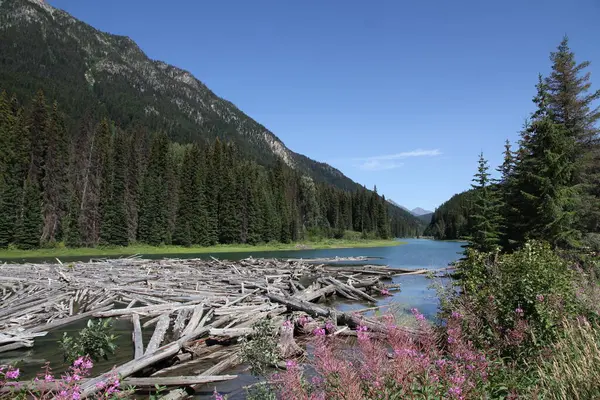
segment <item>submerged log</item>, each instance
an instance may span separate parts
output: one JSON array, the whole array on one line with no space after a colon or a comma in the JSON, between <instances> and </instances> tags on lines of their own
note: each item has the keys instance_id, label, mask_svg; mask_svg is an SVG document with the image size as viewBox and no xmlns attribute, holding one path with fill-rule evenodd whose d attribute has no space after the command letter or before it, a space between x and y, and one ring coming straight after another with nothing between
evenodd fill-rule
<instances>
[{"instance_id":1,"label":"submerged log","mask_svg":"<svg viewBox=\"0 0 600 400\"><path fill-rule=\"evenodd\" d=\"M134 344L134 359L138 359L142 357L144 353L143 347L143 343L142 332L140 324L140 319L138 314L132 314L132 320L133 328L132 337Z\"/></svg>"}]
</instances>

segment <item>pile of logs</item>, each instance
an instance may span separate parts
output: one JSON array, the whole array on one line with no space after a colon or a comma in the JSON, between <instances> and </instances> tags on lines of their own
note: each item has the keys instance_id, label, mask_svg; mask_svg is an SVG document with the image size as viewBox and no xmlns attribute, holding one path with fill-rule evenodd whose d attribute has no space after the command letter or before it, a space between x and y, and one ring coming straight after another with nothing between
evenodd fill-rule
<instances>
[{"instance_id":1,"label":"pile of logs","mask_svg":"<svg viewBox=\"0 0 600 400\"><path fill-rule=\"evenodd\" d=\"M45 335L49 331L83 319L112 317L130 319L133 325L132 340L134 359L83 383L83 394L90 395L98 388L97 384L116 372L127 383L142 387L155 383L182 388L171 391L165 399L183 399L205 383L233 379L236 375L219 375L240 364L237 338L251 334L253 323L268 317L281 327L291 312L303 312L313 317L334 321L341 331L349 331L359 323L375 331L385 329L379 322L356 313L343 313L317 303L331 296L374 303L384 290L396 290L399 286L384 283L393 276L405 272L379 265L333 266L302 260L249 259L233 262L217 260L185 259L148 260L135 258L126 258L67 264L0 264L0 353L34 345L36 337ZM292 332L288 335L281 334L281 348L290 354L298 351ZM143 328L155 330L147 345L142 340ZM194 367L208 360L215 365L207 370L194 370ZM194 376L176 376L180 370L194 371Z\"/></svg>"}]
</instances>

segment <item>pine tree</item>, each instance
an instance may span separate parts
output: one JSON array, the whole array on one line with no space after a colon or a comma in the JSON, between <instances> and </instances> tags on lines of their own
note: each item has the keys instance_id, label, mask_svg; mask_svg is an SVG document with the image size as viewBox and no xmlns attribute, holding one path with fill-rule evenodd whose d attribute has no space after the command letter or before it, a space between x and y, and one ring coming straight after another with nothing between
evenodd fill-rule
<instances>
[{"instance_id":1,"label":"pine tree","mask_svg":"<svg viewBox=\"0 0 600 400\"><path fill-rule=\"evenodd\" d=\"M41 195L39 185L31 178L25 183L23 209L18 222L15 242L18 247L22 249L33 249L39 247L43 224L41 204Z\"/></svg>"},{"instance_id":2,"label":"pine tree","mask_svg":"<svg viewBox=\"0 0 600 400\"><path fill-rule=\"evenodd\" d=\"M126 173L123 166L126 165L126 143L123 133L119 133L113 137L113 143L110 149L105 169L107 184L107 197L102 210L101 242L108 245L127 246L129 242L126 207Z\"/></svg>"},{"instance_id":3,"label":"pine tree","mask_svg":"<svg viewBox=\"0 0 600 400\"><path fill-rule=\"evenodd\" d=\"M15 189L10 172L12 157L12 147L11 138L15 125L14 117L6 93L2 92L0 95L0 248L8 246L13 240L16 218L14 201L16 196Z\"/></svg>"},{"instance_id":4,"label":"pine tree","mask_svg":"<svg viewBox=\"0 0 600 400\"><path fill-rule=\"evenodd\" d=\"M578 168L575 161L577 150L576 139L568 133L565 125L556 123L552 109L548 105L547 86L540 77L537 87L537 94L534 100L538 108L533 114L531 123L523 133L518 162L515 167L514 178L515 189L513 195L517 198L510 201L519 212L517 226L522 244L525 239L532 238L547 241L556 246L575 245L579 237L579 233L576 228L576 213L578 198L578 192L573 176Z\"/></svg>"},{"instance_id":5,"label":"pine tree","mask_svg":"<svg viewBox=\"0 0 600 400\"><path fill-rule=\"evenodd\" d=\"M6 132L8 136L5 138L6 150L5 166L3 178L0 182L0 246L4 247L12 242L16 241L17 226L20 216L23 210L23 190L30 164L30 146L25 113L23 109L19 109L13 120L12 125Z\"/></svg>"},{"instance_id":6,"label":"pine tree","mask_svg":"<svg viewBox=\"0 0 600 400\"><path fill-rule=\"evenodd\" d=\"M506 251L512 247L513 243L511 239L513 235L512 231L518 223L519 214L515 207L511 202L514 197L513 193L514 187L515 153L514 155L510 141L507 139L504 146L503 159L503 163L496 169L500 174L500 178L495 181L495 188L498 192L501 210L501 218L502 224L500 228L501 232L500 246Z\"/></svg>"},{"instance_id":7,"label":"pine tree","mask_svg":"<svg viewBox=\"0 0 600 400\"><path fill-rule=\"evenodd\" d=\"M219 243L224 244L234 243L238 241L240 236L241 230L240 217L238 213L240 209L240 199L237 188L235 160L228 156L228 161L229 167L223 171L223 179L221 189L219 195Z\"/></svg>"},{"instance_id":8,"label":"pine tree","mask_svg":"<svg viewBox=\"0 0 600 400\"><path fill-rule=\"evenodd\" d=\"M575 140L575 147L574 170L572 176L573 182L581 185L583 198L579 205L577 212L580 216L580 228L587 231L596 232L600 231L600 130L598 124L600 120L600 107L593 105L600 97L600 90L591 91L590 73L584 72L591 64L587 61L577 64L574 54L568 46L568 37L564 37L556 52L551 53L552 72L545 80L547 92L547 106L549 110L550 116L555 123L563 125L565 134Z\"/></svg>"},{"instance_id":9,"label":"pine tree","mask_svg":"<svg viewBox=\"0 0 600 400\"><path fill-rule=\"evenodd\" d=\"M174 243L190 247L192 244L207 245L208 241L207 222L207 214L203 186L203 178L201 169L202 159L202 153L198 145L194 145L185 151L180 177L180 190L179 194L177 216L174 234Z\"/></svg>"},{"instance_id":10,"label":"pine tree","mask_svg":"<svg viewBox=\"0 0 600 400\"><path fill-rule=\"evenodd\" d=\"M66 246L73 248L82 246L81 230L80 225L80 201L77 196L74 189L70 189L68 208L67 213L63 221L64 231L64 239Z\"/></svg>"},{"instance_id":11,"label":"pine tree","mask_svg":"<svg viewBox=\"0 0 600 400\"><path fill-rule=\"evenodd\" d=\"M60 236L60 225L67 206L65 203L67 182L67 162L68 153L66 129L62 117L59 112L57 103L54 103L46 125L46 143L45 158L43 164L43 188L42 190L44 225L42 233L42 243L47 243L56 241Z\"/></svg>"},{"instance_id":12,"label":"pine tree","mask_svg":"<svg viewBox=\"0 0 600 400\"><path fill-rule=\"evenodd\" d=\"M30 178L36 182L41 183L44 181L44 164L46 157L48 129L47 125L49 120L48 115L47 106L44 94L40 89L34 99L28 123L29 128L31 148L31 154L30 159L31 161L29 173Z\"/></svg>"},{"instance_id":13,"label":"pine tree","mask_svg":"<svg viewBox=\"0 0 600 400\"><path fill-rule=\"evenodd\" d=\"M168 197L168 183L167 174L169 151L169 142L167 136L161 133L154 136L152 140L148 167L145 173L140 201L140 210L138 232L139 239L145 243L153 245L159 245L167 242L168 238L168 211L166 202Z\"/></svg>"},{"instance_id":14,"label":"pine tree","mask_svg":"<svg viewBox=\"0 0 600 400\"><path fill-rule=\"evenodd\" d=\"M207 215L207 238L208 244L213 245L217 243L219 239L219 220L220 206L219 199L222 181L222 144L218 138L207 152L206 160L205 175L205 196Z\"/></svg>"},{"instance_id":15,"label":"pine tree","mask_svg":"<svg viewBox=\"0 0 600 400\"><path fill-rule=\"evenodd\" d=\"M478 163L478 170L474 177L472 187L475 191L475 196L473 220L472 235L468 238L470 243L467 247L483 252L492 252L496 250L500 241L500 234L501 220L499 199L497 193L491 186L488 162L481 152Z\"/></svg>"}]
</instances>

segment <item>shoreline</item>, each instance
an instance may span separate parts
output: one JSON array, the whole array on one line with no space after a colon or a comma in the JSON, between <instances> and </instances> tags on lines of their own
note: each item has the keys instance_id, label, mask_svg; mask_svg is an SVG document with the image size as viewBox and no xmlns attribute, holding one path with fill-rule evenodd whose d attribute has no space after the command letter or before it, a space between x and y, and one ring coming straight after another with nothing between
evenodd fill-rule
<instances>
[{"instance_id":1,"label":"shoreline","mask_svg":"<svg viewBox=\"0 0 600 400\"><path fill-rule=\"evenodd\" d=\"M196 246L188 247L172 245L159 246L139 245L133 245L125 247L66 248L45 248L30 250L0 249L0 260L30 259L39 258L83 257L127 256L140 255L150 255L163 254L167 255L188 254L212 254L254 252L287 251L332 249L392 247L406 244L406 242L395 240L358 240L328 239L323 241L313 242L298 242L286 244L280 243L275 243L255 245L234 244L230 245L217 245L205 247Z\"/></svg>"}]
</instances>

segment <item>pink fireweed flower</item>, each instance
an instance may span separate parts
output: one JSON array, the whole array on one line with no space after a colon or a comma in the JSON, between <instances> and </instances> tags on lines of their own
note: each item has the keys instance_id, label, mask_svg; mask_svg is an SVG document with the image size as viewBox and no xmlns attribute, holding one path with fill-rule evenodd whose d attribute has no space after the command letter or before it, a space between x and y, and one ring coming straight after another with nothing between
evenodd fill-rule
<instances>
[{"instance_id":1,"label":"pink fireweed flower","mask_svg":"<svg viewBox=\"0 0 600 400\"><path fill-rule=\"evenodd\" d=\"M382 289L381 290L381 295L388 296L390 295L390 291L388 289L384 288Z\"/></svg>"},{"instance_id":2,"label":"pink fireweed flower","mask_svg":"<svg viewBox=\"0 0 600 400\"><path fill-rule=\"evenodd\" d=\"M462 319L463 315L458 312L453 311L451 314L451 317L455 319Z\"/></svg>"},{"instance_id":3,"label":"pink fireweed flower","mask_svg":"<svg viewBox=\"0 0 600 400\"><path fill-rule=\"evenodd\" d=\"M288 369L293 369L297 367L297 365L296 361L292 360L288 360L286 363L287 370Z\"/></svg>"},{"instance_id":4,"label":"pink fireweed flower","mask_svg":"<svg viewBox=\"0 0 600 400\"><path fill-rule=\"evenodd\" d=\"M283 323L283 327L288 328L292 328L293 326L293 325L292 321L288 320L287 320Z\"/></svg>"},{"instance_id":5,"label":"pink fireweed flower","mask_svg":"<svg viewBox=\"0 0 600 400\"><path fill-rule=\"evenodd\" d=\"M519 315L523 315L524 314L524 310L519 307L515 309L515 313Z\"/></svg>"},{"instance_id":6,"label":"pink fireweed flower","mask_svg":"<svg viewBox=\"0 0 600 400\"><path fill-rule=\"evenodd\" d=\"M362 341L368 339L368 335L367 332L368 328L366 326L360 325L356 328L358 339Z\"/></svg>"},{"instance_id":7,"label":"pink fireweed flower","mask_svg":"<svg viewBox=\"0 0 600 400\"><path fill-rule=\"evenodd\" d=\"M213 393L214 399L215 400L225 400L225 397L217 392L216 389L215 389Z\"/></svg>"},{"instance_id":8,"label":"pink fireweed flower","mask_svg":"<svg viewBox=\"0 0 600 400\"><path fill-rule=\"evenodd\" d=\"M326 334L326 333L325 329L321 328L316 328L313 332L314 335L317 336L325 336Z\"/></svg>"},{"instance_id":9,"label":"pink fireweed flower","mask_svg":"<svg viewBox=\"0 0 600 400\"><path fill-rule=\"evenodd\" d=\"M47 373L44 377L44 381L47 382L53 382L55 379L52 375L48 374Z\"/></svg>"},{"instance_id":10,"label":"pink fireweed flower","mask_svg":"<svg viewBox=\"0 0 600 400\"><path fill-rule=\"evenodd\" d=\"M5 377L8 379L16 379L18 378L20 374L20 370L18 369L10 369L5 373Z\"/></svg>"},{"instance_id":11,"label":"pink fireweed flower","mask_svg":"<svg viewBox=\"0 0 600 400\"><path fill-rule=\"evenodd\" d=\"M415 317L417 321L425 321L425 316L419 312L416 308L412 308L411 311L411 312Z\"/></svg>"},{"instance_id":12,"label":"pink fireweed flower","mask_svg":"<svg viewBox=\"0 0 600 400\"><path fill-rule=\"evenodd\" d=\"M462 389L460 387L456 386L452 386L448 391L448 395L449 394L451 398L459 399L463 399L462 393Z\"/></svg>"},{"instance_id":13,"label":"pink fireweed flower","mask_svg":"<svg viewBox=\"0 0 600 400\"><path fill-rule=\"evenodd\" d=\"M335 326L331 321L327 321L326 326L325 324L325 329L330 332L333 332L335 330Z\"/></svg>"}]
</instances>

